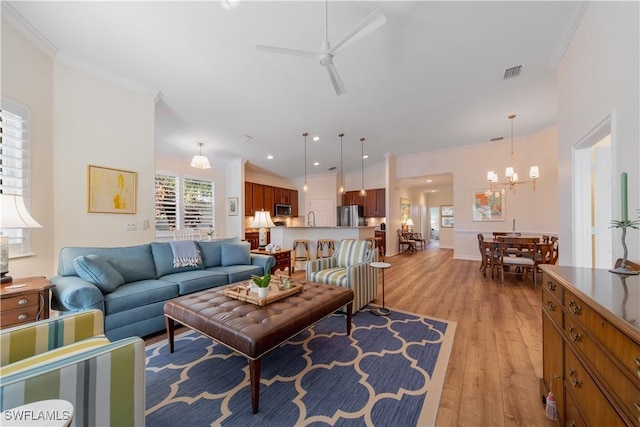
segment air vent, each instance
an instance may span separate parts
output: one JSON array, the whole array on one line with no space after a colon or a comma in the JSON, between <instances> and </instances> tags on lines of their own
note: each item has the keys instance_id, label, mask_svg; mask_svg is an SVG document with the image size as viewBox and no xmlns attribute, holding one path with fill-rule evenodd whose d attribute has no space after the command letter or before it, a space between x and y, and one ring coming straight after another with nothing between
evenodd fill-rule
<instances>
[{"instance_id":1,"label":"air vent","mask_svg":"<svg viewBox=\"0 0 640 427\"><path fill-rule=\"evenodd\" d=\"M338 168L335 166L330 167L328 170L331 171L335 170Z\"/></svg>"},{"instance_id":2,"label":"air vent","mask_svg":"<svg viewBox=\"0 0 640 427\"><path fill-rule=\"evenodd\" d=\"M504 73L504 77L503 78L504 80L517 77L520 75L523 67L523 65L519 65L514 67L506 69Z\"/></svg>"},{"instance_id":3,"label":"air vent","mask_svg":"<svg viewBox=\"0 0 640 427\"><path fill-rule=\"evenodd\" d=\"M236 138L236 142L237 141L241 143L245 143L249 142L252 138L251 136L245 134Z\"/></svg>"},{"instance_id":4,"label":"air vent","mask_svg":"<svg viewBox=\"0 0 640 427\"><path fill-rule=\"evenodd\" d=\"M504 139L504 137L494 137L496 138L491 138L490 140L491 142L500 141Z\"/></svg>"}]
</instances>

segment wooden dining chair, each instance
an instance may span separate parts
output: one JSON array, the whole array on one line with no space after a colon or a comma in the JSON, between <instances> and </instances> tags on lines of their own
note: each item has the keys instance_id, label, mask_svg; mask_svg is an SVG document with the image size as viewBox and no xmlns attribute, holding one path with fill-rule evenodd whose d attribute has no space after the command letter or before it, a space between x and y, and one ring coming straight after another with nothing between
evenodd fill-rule
<instances>
[{"instance_id":1,"label":"wooden dining chair","mask_svg":"<svg viewBox=\"0 0 640 427\"><path fill-rule=\"evenodd\" d=\"M498 246L499 250L497 261L497 267L500 272L501 282L504 287L504 274L516 274L526 279L529 271L532 271L533 275L534 289L537 287L537 279L536 266L534 257L524 256L525 252L535 253L537 249L537 243L524 243L514 242L509 238L502 238ZM516 244L520 254L509 253L507 250L512 247Z\"/></svg>"}]
</instances>

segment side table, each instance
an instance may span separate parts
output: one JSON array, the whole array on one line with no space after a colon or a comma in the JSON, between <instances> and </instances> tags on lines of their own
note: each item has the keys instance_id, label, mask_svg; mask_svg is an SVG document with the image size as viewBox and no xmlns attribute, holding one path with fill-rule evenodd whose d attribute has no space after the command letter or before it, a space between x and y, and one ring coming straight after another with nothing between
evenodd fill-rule
<instances>
[{"instance_id":1,"label":"side table","mask_svg":"<svg viewBox=\"0 0 640 427\"><path fill-rule=\"evenodd\" d=\"M11 284L2 285L0 288L0 328L4 328L49 318L50 304L49 290L54 286L45 277L30 277L26 278L15 278Z\"/></svg>"},{"instance_id":2,"label":"side table","mask_svg":"<svg viewBox=\"0 0 640 427\"><path fill-rule=\"evenodd\" d=\"M384 262L372 262L369 266L377 270L378 269L382 270L382 307L372 310L373 314L381 316L386 316L390 314L390 310L385 307L385 302L384 297L385 291L384 270L390 267L391 264Z\"/></svg>"},{"instance_id":3,"label":"side table","mask_svg":"<svg viewBox=\"0 0 640 427\"><path fill-rule=\"evenodd\" d=\"M283 270L288 269L288 276L291 277L292 270L291 263L291 254L292 250L284 249L279 250L274 252L263 250L256 249L249 252L256 254L270 255L274 257L276 261L276 265L272 268L270 273L273 274L278 270Z\"/></svg>"}]
</instances>

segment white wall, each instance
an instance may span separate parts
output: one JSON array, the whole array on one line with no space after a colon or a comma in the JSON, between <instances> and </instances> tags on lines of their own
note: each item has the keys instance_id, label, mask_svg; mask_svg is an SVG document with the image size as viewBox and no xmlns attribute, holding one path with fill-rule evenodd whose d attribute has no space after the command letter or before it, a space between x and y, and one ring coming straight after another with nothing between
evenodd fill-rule
<instances>
[{"instance_id":1,"label":"white wall","mask_svg":"<svg viewBox=\"0 0 640 427\"><path fill-rule=\"evenodd\" d=\"M51 209L54 219L54 248L56 252L64 246L123 246L140 244L154 240L154 178L155 174L154 113L154 97L126 89L56 62L53 68L54 125L53 130L53 163L56 169L53 182L54 202ZM137 172L136 214L87 213L87 165L95 165ZM137 231L125 231L126 222L137 222ZM149 220L150 227L144 231L141 226L143 220Z\"/></svg>"},{"instance_id":2,"label":"white wall","mask_svg":"<svg viewBox=\"0 0 640 427\"><path fill-rule=\"evenodd\" d=\"M586 135L609 114L614 113L615 119L612 130L613 167L612 210L616 219L620 219L620 182L617 178L622 170L628 173L628 195L629 219L637 218L637 210L640 206L640 106L639 95L640 55L639 2L591 2L558 68L557 82L558 92L558 141L559 185L558 198L559 238L562 243L559 264L571 265L573 260L572 203L574 192L572 185L572 147ZM640 257L640 241L637 230L629 229L626 240L629 250L629 259L638 261ZM622 245L613 245L613 259L622 257ZM614 230L614 242L620 242L620 230Z\"/></svg>"},{"instance_id":3,"label":"white wall","mask_svg":"<svg viewBox=\"0 0 640 427\"><path fill-rule=\"evenodd\" d=\"M30 108L31 114L30 138L31 148L31 202L30 211L32 215L43 227L31 231L33 256L11 260L9 266L11 275L15 278L30 276L51 276L53 260L54 213L53 209L54 191L53 169L55 164L51 160L53 156L53 86L52 77L53 61L19 33L3 19L1 29L1 83L2 95Z\"/></svg>"}]
</instances>

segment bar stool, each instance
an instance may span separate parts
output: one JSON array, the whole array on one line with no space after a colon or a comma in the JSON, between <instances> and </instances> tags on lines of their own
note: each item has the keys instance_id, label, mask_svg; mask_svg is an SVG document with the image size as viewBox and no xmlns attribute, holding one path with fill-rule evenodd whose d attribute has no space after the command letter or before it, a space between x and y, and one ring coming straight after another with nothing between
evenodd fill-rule
<instances>
[{"instance_id":1,"label":"bar stool","mask_svg":"<svg viewBox=\"0 0 640 427\"><path fill-rule=\"evenodd\" d=\"M317 242L317 258L327 258L333 256L335 249L335 244L333 240L329 239L319 239ZM327 255L324 254L325 247L327 250Z\"/></svg>"},{"instance_id":2,"label":"bar stool","mask_svg":"<svg viewBox=\"0 0 640 427\"><path fill-rule=\"evenodd\" d=\"M292 265L291 272L293 273L295 271L296 261L303 261L305 262L311 259L309 249L309 240L305 239L297 239L293 241L293 249L291 253L292 261ZM298 255L297 247L300 246L304 249L304 255Z\"/></svg>"},{"instance_id":3,"label":"bar stool","mask_svg":"<svg viewBox=\"0 0 640 427\"><path fill-rule=\"evenodd\" d=\"M384 239L381 237L374 237L374 247L378 249L379 253L379 259L383 261L384 261L384 256L385 252L384 245Z\"/></svg>"}]
</instances>

